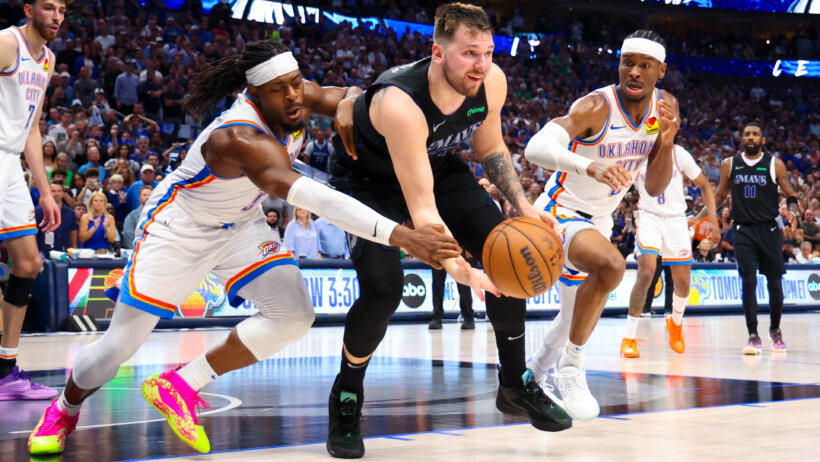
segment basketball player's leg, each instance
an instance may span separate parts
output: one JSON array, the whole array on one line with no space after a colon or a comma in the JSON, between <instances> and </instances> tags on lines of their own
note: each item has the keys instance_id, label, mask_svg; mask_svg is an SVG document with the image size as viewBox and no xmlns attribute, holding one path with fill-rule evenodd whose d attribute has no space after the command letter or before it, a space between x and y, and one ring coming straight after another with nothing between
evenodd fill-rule
<instances>
[{"instance_id":1,"label":"basketball player's leg","mask_svg":"<svg viewBox=\"0 0 820 462\"><path fill-rule=\"evenodd\" d=\"M0 153L0 196L0 240L4 240L11 258L11 273L4 292L2 306L3 334L0 343L0 400L31 399L45 399L52 398L57 394L56 390L35 383L22 374L16 363L20 336L34 281L40 271L42 264L35 237L37 232L33 204L19 164L19 157Z\"/></svg>"},{"instance_id":2,"label":"basketball player's leg","mask_svg":"<svg viewBox=\"0 0 820 462\"><path fill-rule=\"evenodd\" d=\"M761 273L767 277L767 288L769 296L770 315L769 338L771 342L773 352L787 352L787 346L783 340L780 328L784 298L782 286L782 276L786 273L781 250L782 246L781 239L781 231L777 228L771 231L772 226L760 225L757 230L761 237L756 241L759 248Z\"/></svg>"},{"instance_id":3,"label":"basketball player's leg","mask_svg":"<svg viewBox=\"0 0 820 462\"><path fill-rule=\"evenodd\" d=\"M742 351L746 354L755 355L761 353L761 342L758 332L758 323L757 319L758 307L756 294L757 284L757 272L759 260L758 250L753 237L746 235L746 230L737 230L734 246L734 250L737 267L742 283L741 289L742 303L749 339Z\"/></svg>"},{"instance_id":4,"label":"basketball player's leg","mask_svg":"<svg viewBox=\"0 0 820 462\"><path fill-rule=\"evenodd\" d=\"M685 349L685 343L682 330L682 321L689 295L692 255L690 239L688 232L688 225L684 216L667 218L667 231L664 235L662 250L664 268L670 268L671 280L673 290L671 303L673 311L665 317L665 324L668 334L669 345L676 353L683 353Z\"/></svg>"},{"instance_id":5,"label":"basketball player's leg","mask_svg":"<svg viewBox=\"0 0 820 462\"><path fill-rule=\"evenodd\" d=\"M630 302L627 319L627 328L620 347L620 356L627 358L636 358L640 357L640 353L637 347L637 331L642 312L646 302L647 294L650 290L653 279L656 273L657 259L657 255L652 253L644 253L638 255L637 259L638 265L636 280L630 296Z\"/></svg>"}]
</instances>

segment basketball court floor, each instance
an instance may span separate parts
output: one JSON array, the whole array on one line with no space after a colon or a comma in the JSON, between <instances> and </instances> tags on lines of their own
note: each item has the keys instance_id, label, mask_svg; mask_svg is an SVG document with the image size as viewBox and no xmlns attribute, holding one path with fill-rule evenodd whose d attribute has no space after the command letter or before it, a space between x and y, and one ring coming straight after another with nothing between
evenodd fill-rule
<instances>
[{"instance_id":1,"label":"basketball court floor","mask_svg":"<svg viewBox=\"0 0 820 462\"><path fill-rule=\"evenodd\" d=\"M715 460L784 461L818 460L820 452L813 440L820 434L820 313L784 314L782 326L789 353L773 354L766 339L762 356L746 358L739 352L747 339L742 316L685 317L686 353L678 356L667 347L662 317L644 318L640 330L642 359L619 359L618 350L625 325L624 319L603 318L587 346L586 361L589 385L601 404L601 417L591 422L575 422L571 430L548 434L498 412L494 405L497 383L495 368L496 352L490 324L478 321L476 331L461 331L456 323L445 323L443 331L428 331L426 324L393 324L370 366L365 384L364 431L367 438L365 460L457 461L711 461ZM77 430L69 439L64 456L33 459L58 461L173 460L241 461L256 460L331 461L325 449L328 393L338 368L343 327L315 327L306 336L271 359L240 371L227 374L204 389L202 395L210 404L200 419L211 439L212 453L196 454L176 437L158 413L143 400L138 389L143 378L195 357L228 335L226 329L156 332L114 379L86 402ZM43 383L62 388L79 348L97 338L96 334L25 336L19 362ZM25 440L48 402L0 402L0 462L29 461ZM526 324L528 353L534 352L550 321L530 321ZM760 332L768 331L768 314L760 314Z\"/></svg>"}]
</instances>

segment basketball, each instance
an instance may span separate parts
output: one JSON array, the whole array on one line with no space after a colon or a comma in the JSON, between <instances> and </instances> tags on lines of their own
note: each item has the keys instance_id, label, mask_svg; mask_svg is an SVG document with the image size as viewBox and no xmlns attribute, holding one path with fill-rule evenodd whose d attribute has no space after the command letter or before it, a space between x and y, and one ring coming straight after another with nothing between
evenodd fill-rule
<instances>
[{"instance_id":1,"label":"basketball","mask_svg":"<svg viewBox=\"0 0 820 462\"><path fill-rule=\"evenodd\" d=\"M504 221L493 229L485 242L483 250L483 259L484 271L496 287L505 294L513 297L525 299L539 295L545 292L557 281L563 266L564 257L561 239L550 226L537 219L526 217L516 217Z\"/></svg>"}]
</instances>

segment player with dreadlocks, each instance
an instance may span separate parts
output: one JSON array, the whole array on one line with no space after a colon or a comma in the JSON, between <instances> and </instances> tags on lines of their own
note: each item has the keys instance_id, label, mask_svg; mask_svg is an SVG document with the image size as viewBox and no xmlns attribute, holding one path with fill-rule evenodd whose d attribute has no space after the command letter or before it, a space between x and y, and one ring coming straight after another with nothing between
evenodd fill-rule
<instances>
[{"instance_id":1,"label":"player with dreadlocks","mask_svg":"<svg viewBox=\"0 0 820 462\"><path fill-rule=\"evenodd\" d=\"M291 170L304 138L303 111L307 110L334 117L339 100L357 93L355 89L321 87L304 81L295 59L286 46L272 39L249 44L242 54L211 62L192 82L193 89L186 108L199 113L211 108L215 102L243 88L235 103L212 122L194 142L184 162L155 189L145 206L135 236L135 250L127 265L110 327L102 338L84 348L74 361L74 368L63 393L46 410L28 440L31 454L61 453L68 434L74 430L82 401L117 374L119 366L134 354L161 318L171 319L178 307L211 271L224 283L231 305L251 300L260 312L236 325L224 342L178 370L169 370L144 380L142 395L165 416L175 433L195 450L210 451L209 441L196 416L194 408L203 403L197 392L218 376L268 358L306 333L314 319L313 307L296 261L267 225L259 203L267 195L285 198L293 205L310 210L346 231L382 244L405 247L416 257L438 268L440 259L458 257L460 250L456 242L431 225L412 231L382 216L361 203Z\"/></svg>"}]
</instances>

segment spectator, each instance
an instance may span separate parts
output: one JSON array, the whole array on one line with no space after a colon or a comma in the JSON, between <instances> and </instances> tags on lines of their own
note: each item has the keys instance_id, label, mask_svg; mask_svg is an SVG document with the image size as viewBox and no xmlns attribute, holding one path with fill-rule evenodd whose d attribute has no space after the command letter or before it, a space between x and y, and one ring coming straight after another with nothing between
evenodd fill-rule
<instances>
[{"instance_id":1,"label":"spectator","mask_svg":"<svg viewBox=\"0 0 820 462\"><path fill-rule=\"evenodd\" d=\"M804 212L803 221L799 226L803 233L803 239L810 242L812 246L820 245L820 228L815 220L815 214L813 210L809 209Z\"/></svg>"},{"instance_id":2,"label":"spectator","mask_svg":"<svg viewBox=\"0 0 820 462\"><path fill-rule=\"evenodd\" d=\"M126 201L126 196L124 188L124 179L120 174L115 174L110 177L106 191L108 202L113 208L114 212L111 214L115 217L115 222L121 225L124 221L128 213Z\"/></svg>"},{"instance_id":3,"label":"spectator","mask_svg":"<svg viewBox=\"0 0 820 462\"><path fill-rule=\"evenodd\" d=\"M794 258L795 261L800 264L804 264L811 263L813 259L812 254L812 246L811 242L806 240L802 243L800 247L800 251Z\"/></svg>"},{"instance_id":4,"label":"spectator","mask_svg":"<svg viewBox=\"0 0 820 462\"><path fill-rule=\"evenodd\" d=\"M84 173L88 174L89 169L93 168L97 169L100 182L104 182L106 177L106 170L100 163L100 153L99 149L96 145L92 145L87 148L87 154L88 162L80 167L78 170L79 173Z\"/></svg>"},{"instance_id":5,"label":"spectator","mask_svg":"<svg viewBox=\"0 0 820 462\"><path fill-rule=\"evenodd\" d=\"M139 198L139 207L130 212L126 217L123 224L122 239L122 248L133 249L135 234L144 205L148 200L153 190L153 187L149 185L144 185L138 190Z\"/></svg>"},{"instance_id":6,"label":"spectator","mask_svg":"<svg viewBox=\"0 0 820 462\"><path fill-rule=\"evenodd\" d=\"M134 182L128 189L126 195L126 203L129 211L133 211L140 206L139 198L140 194L140 189L142 186L149 185L154 189L158 184L158 182L154 180L155 174L153 167L148 164L141 166L140 173L140 180Z\"/></svg>"},{"instance_id":7,"label":"spectator","mask_svg":"<svg viewBox=\"0 0 820 462\"><path fill-rule=\"evenodd\" d=\"M84 215L81 219L79 227L79 240L84 248L88 248L98 250L108 250L109 244L115 241L117 236L114 219L111 215L106 212L106 208L108 204L106 196L104 193L97 191L92 194L89 203L89 212Z\"/></svg>"},{"instance_id":8,"label":"spectator","mask_svg":"<svg viewBox=\"0 0 820 462\"><path fill-rule=\"evenodd\" d=\"M79 79L74 83L73 87L75 98L81 100L83 108L88 108L95 102L95 90L97 89L98 85L96 80L91 79L91 68L87 66L80 67Z\"/></svg>"},{"instance_id":9,"label":"spectator","mask_svg":"<svg viewBox=\"0 0 820 462\"><path fill-rule=\"evenodd\" d=\"M51 181L50 188L53 196L61 212L61 224L54 232L52 249L64 252L69 248L76 248L78 241L78 227L74 210L64 202L64 187L58 178ZM37 244L41 253L46 253L45 238L45 233L38 227ZM44 217L43 208L39 205L35 207L35 218L37 223L43 222Z\"/></svg>"},{"instance_id":10,"label":"spectator","mask_svg":"<svg viewBox=\"0 0 820 462\"><path fill-rule=\"evenodd\" d=\"M131 114L134 105L138 100L137 87L139 84L139 77L134 74L134 63L130 61L125 63L125 71L116 77L114 92L114 97L116 101L117 109L122 113Z\"/></svg>"},{"instance_id":11,"label":"spectator","mask_svg":"<svg viewBox=\"0 0 820 462\"><path fill-rule=\"evenodd\" d=\"M102 192L102 184L99 180L99 169L92 167L85 172L85 180L83 186L76 195L76 201L89 206L89 202L93 193L96 192ZM76 176L82 175L82 172L78 172Z\"/></svg>"},{"instance_id":12,"label":"spectator","mask_svg":"<svg viewBox=\"0 0 820 462\"><path fill-rule=\"evenodd\" d=\"M286 247L299 259L319 259L319 244L317 227L311 218L308 210L297 207L294 207L294 214L295 218L286 226L283 242Z\"/></svg>"},{"instance_id":13,"label":"spectator","mask_svg":"<svg viewBox=\"0 0 820 462\"><path fill-rule=\"evenodd\" d=\"M347 244L346 233L320 216L315 222L316 228L318 233L319 245L319 252L322 258L327 258L346 259L350 256Z\"/></svg>"},{"instance_id":14,"label":"spectator","mask_svg":"<svg viewBox=\"0 0 820 462\"><path fill-rule=\"evenodd\" d=\"M697 247L697 251L694 255L694 259L696 262L700 262L704 263L709 262L715 262L715 255L713 251L713 246L707 241L702 241Z\"/></svg>"},{"instance_id":15,"label":"spectator","mask_svg":"<svg viewBox=\"0 0 820 462\"><path fill-rule=\"evenodd\" d=\"M731 222L725 231L722 237L721 245L721 249L723 261L727 261L734 262L735 260L734 248L735 236L736 232L734 227Z\"/></svg>"},{"instance_id":16,"label":"spectator","mask_svg":"<svg viewBox=\"0 0 820 462\"><path fill-rule=\"evenodd\" d=\"M271 209L266 212L266 218L267 222L271 229L275 231L279 236L280 240L284 238L284 230L280 222L279 213L276 209Z\"/></svg>"},{"instance_id":17,"label":"spectator","mask_svg":"<svg viewBox=\"0 0 820 462\"><path fill-rule=\"evenodd\" d=\"M109 150L109 155L111 158L105 162L104 167L108 170L113 172L114 170L121 160L125 163L131 171L131 182L133 182L134 174L138 172L141 166L135 161L131 159L132 151L132 145L128 144L118 144L114 153ZM127 178L124 175L124 180L130 185ZM122 174L122 172L118 171L116 173Z\"/></svg>"},{"instance_id":18,"label":"spectator","mask_svg":"<svg viewBox=\"0 0 820 462\"><path fill-rule=\"evenodd\" d=\"M308 164L312 167L324 172L328 172L328 160L335 154L335 150L327 138L326 131L316 128L312 132L315 138L305 147L304 152L308 159Z\"/></svg>"},{"instance_id":19,"label":"spectator","mask_svg":"<svg viewBox=\"0 0 820 462\"><path fill-rule=\"evenodd\" d=\"M54 140L48 137L43 139L42 147L43 153L43 161L46 172L50 175L54 168L54 164L57 151L56 150L56 145Z\"/></svg>"},{"instance_id":20,"label":"spectator","mask_svg":"<svg viewBox=\"0 0 820 462\"><path fill-rule=\"evenodd\" d=\"M138 86L137 91L139 99L143 104L146 117L153 120L159 120L161 110L163 101L163 89L162 85L153 72L149 72L144 80Z\"/></svg>"}]
</instances>

